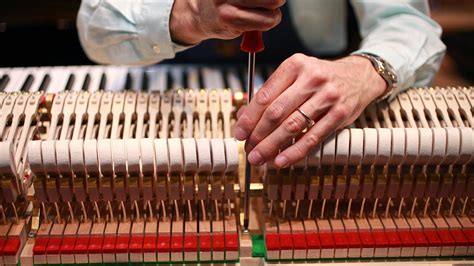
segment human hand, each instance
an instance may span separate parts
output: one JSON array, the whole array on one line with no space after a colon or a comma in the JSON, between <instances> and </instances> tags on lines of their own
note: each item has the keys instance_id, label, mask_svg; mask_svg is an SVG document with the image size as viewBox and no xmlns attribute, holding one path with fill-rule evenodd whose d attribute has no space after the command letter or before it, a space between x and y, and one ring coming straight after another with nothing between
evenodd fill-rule
<instances>
[{"instance_id":1,"label":"human hand","mask_svg":"<svg viewBox=\"0 0 474 266\"><path fill-rule=\"evenodd\" d=\"M265 31L269 30L280 23L282 14L279 8L285 4L286 0L175 0L171 14L170 25L171 36L174 42L185 44L195 44L207 39L217 38L222 39L233 39L245 32L254 30Z\"/></svg>"},{"instance_id":2,"label":"human hand","mask_svg":"<svg viewBox=\"0 0 474 266\"><path fill-rule=\"evenodd\" d=\"M235 137L239 140L246 140L246 148L249 162L253 165L260 165L275 157L275 165L280 168L285 168L301 160L315 147L333 132L352 123L372 101L383 94L387 86L385 81L377 72L368 59L357 56L351 56L335 61L328 61L306 56L301 54L296 54L288 59L275 71L258 92L248 106L238 112L238 119L234 131ZM298 108L316 123L310 128L307 120ZM297 137L307 128L307 132L291 145L293 138ZM284 150L278 154L280 149Z\"/></svg>"}]
</instances>

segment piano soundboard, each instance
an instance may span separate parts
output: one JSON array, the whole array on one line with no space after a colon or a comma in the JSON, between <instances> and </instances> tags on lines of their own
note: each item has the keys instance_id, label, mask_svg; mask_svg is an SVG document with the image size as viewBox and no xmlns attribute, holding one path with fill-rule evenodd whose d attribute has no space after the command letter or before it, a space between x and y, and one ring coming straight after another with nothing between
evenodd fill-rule
<instances>
[{"instance_id":1,"label":"piano soundboard","mask_svg":"<svg viewBox=\"0 0 474 266\"><path fill-rule=\"evenodd\" d=\"M242 144L231 137L238 109L245 104L245 69L235 66L161 65L148 68L113 66L47 67L0 69L0 265L121 263L198 264L238 264L249 265L274 264L381 262L468 262L474 260L474 220L472 206L474 191L474 87L412 88L400 94L392 101L369 106L353 125L337 132L312 151L306 158L287 169L277 169L270 163L252 169L250 227L249 234L241 231L244 188L245 156ZM264 67L257 70L256 87L260 87L274 68Z\"/></svg>"}]
</instances>

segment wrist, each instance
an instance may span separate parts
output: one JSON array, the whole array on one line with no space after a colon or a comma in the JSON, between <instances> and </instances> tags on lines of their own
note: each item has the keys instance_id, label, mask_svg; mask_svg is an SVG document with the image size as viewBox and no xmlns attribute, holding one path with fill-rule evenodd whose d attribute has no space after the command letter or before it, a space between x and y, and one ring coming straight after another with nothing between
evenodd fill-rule
<instances>
[{"instance_id":1,"label":"wrist","mask_svg":"<svg viewBox=\"0 0 474 266\"><path fill-rule=\"evenodd\" d=\"M175 0L173 6L170 17L170 33L172 41L178 44L187 45L194 45L204 40L202 30L198 27L199 23L197 18L198 18L199 11L196 5L196 1L184 0Z\"/></svg>"},{"instance_id":2,"label":"wrist","mask_svg":"<svg viewBox=\"0 0 474 266\"><path fill-rule=\"evenodd\" d=\"M387 91L388 85L384 78L380 75L374 67L372 63L369 59L356 55L352 55L345 58L341 59L342 60L353 65L353 69L358 69L357 73L360 74L358 78L363 80L368 86L373 94L374 100L382 96Z\"/></svg>"}]
</instances>

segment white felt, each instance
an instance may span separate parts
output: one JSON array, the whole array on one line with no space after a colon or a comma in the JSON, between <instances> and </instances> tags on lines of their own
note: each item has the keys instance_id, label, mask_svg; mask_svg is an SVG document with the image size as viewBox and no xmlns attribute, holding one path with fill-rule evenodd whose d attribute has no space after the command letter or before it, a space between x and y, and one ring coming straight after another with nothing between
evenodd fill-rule
<instances>
[{"instance_id":1,"label":"white felt","mask_svg":"<svg viewBox=\"0 0 474 266\"><path fill-rule=\"evenodd\" d=\"M210 143L208 139L196 139L199 166L198 168L199 172L211 172L212 168L212 163L210 147Z\"/></svg>"},{"instance_id":2,"label":"white felt","mask_svg":"<svg viewBox=\"0 0 474 266\"><path fill-rule=\"evenodd\" d=\"M181 139L177 138L172 138L168 140L169 160L170 170L171 173L179 173L183 172L183 153L182 148Z\"/></svg>"},{"instance_id":3,"label":"white felt","mask_svg":"<svg viewBox=\"0 0 474 266\"><path fill-rule=\"evenodd\" d=\"M55 141L55 146L57 162L57 168L60 174L61 173L66 174L71 173L70 157L69 152L69 140L59 140Z\"/></svg>"},{"instance_id":4,"label":"white felt","mask_svg":"<svg viewBox=\"0 0 474 266\"><path fill-rule=\"evenodd\" d=\"M0 142L0 176L3 175L9 176L13 174L15 170L14 163L13 147L12 142L8 141L4 142Z\"/></svg>"},{"instance_id":5,"label":"white felt","mask_svg":"<svg viewBox=\"0 0 474 266\"><path fill-rule=\"evenodd\" d=\"M460 155L460 153L461 137L459 128L445 128L445 130L447 134L447 139L446 156L443 162L443 164L447 165L454 164L458 159Z\"/></svg>"},{"instance_id":6,"label":"white felt","mask_svg":"<svg viewBox=\"0 0 474 266\"><path fill-rule=\"evenodd\" d=\"M442 128L432 128L433 132L433 155L432 159L430 163L432 165L436 165L441 164L444 159L446 156L447 138L446 131Z\"/></svg>"},{"instance_id":7,"label":"white felt","mask_svg":"<svg viewBox=\"0 0 474 266\"><path fill-rule=\"evenodd\" d=\"M379 165L387 165L390 159L392 146L391 148L391 141L392 137L391 130L387 128L379 128L378 130L377 128L378 136L378 148L376 164Z\"/></svg>"},{"instance_id":8,"label":"white felt","mask_svg":"<svg viewBox=\"0 0 474 266\"><path fill-rule=\"evenodd\" d=\"M116 139L111 141L112 153L112 157L114 168L115 174L126 174L126 159L127 161L126 150L125 141L121 139Z\"/></svg>"},{"instance_id":9,"label":"white felt","mask_svg":"<svg viewBox=\"0 0 474 266\"><path fill-rule=\"evenodd\" d=\"M377 130L373 128L364 128L364 156L362 160L362 164L367 165L372 165L375 161L377 157L377 153L378 139Z\"/></svg>"},{"instance_id":10,"label":"white felt","mask_svg":"<svg viewBox=\"0 0 474 266\"><path fill-rule=\"evenodd\" d=\"M156 171L162 173L167 173L169 170L169 161L168 144L166 139L155 139L154 141L155 153L156 167Z\"/></svg>"},{"instance_id":11,"label":"white felt","mask_svg":"<svg viewBox=\"0 0 474 266\"><path fill-rule=\"evenodd\" d=\"M363 156L364 148L364 133L362 129L352 128L354 129L350 129L351 140L350 141L350 150L349 165L359 165L361 162Z\"/></svg>"},{"instance_id":12,"label":"white felt","mask_svg":"<svg viewBox=\"0 0 474 266\"><path fill-rule=\"evenodd\" d=\"M431 129L427 128L420 128L418 129L419 135L419 146L418 155L416 163L418 165L423 165L428 164L431 160L432 156L433 142L433 137Z\"/></svg>"},{"instance_id":13,"label":"white felt","mask_svg":"<svg viewBox=\"0 0 474 266\"><path fill-rule=\"evenodd\" d=\"M226 172L234 172L238 171L239 163L238 143L235 139L231 138L229 138L224 140L225 145L226 159L227 167Z\"/></svg>"},{"instance_id":14,"label":"white felt","mask_svg":"<svg viewBox=\"0 0 474 266\"><path fill-rule=\"evenodd\" d=\"M393 128L391 129L392 133L391 154L391 158L389 163L392 165L398 165L402 163L405 157L405 130L402 128Z\"/></svg>"},{"instance_id":15,"label":"white felt","mask_svg":"<svg viewBox=\"0 0 474 266\"><path fill-rule=\"evenodd\" d=\"M77 174L81 174L85 173L84 151L85 147L84 146L84 142L85 141L77 139L79 140L71 140L69 143L69 149L71 168L73 172Z\"/></svg>"},{"instance_id":16,"label":"white felt","mask_svg":"<svg viewBox=\"0 0 474 266\"><path fill-rule=\"evenodd\" d=\"M140 147L140 143L138 139L127 139L126 141L125 139L126 151L127 160L128 172L131 174L136 175L140 173L140 153L141 155Z\"/></svg>"},{"instance_id":17,"label":"white felt","mask_svg":"<svg viewBox=\"0 0 474 266\"><path fill-rule=\"evenodd\" d=\"M155 165L155 156L154 143L152 139L141 139L140 142L141 154L141 158L142 168L144 173L154 173Z\"/></svg>"},{"instance_id":18,"label":"white felt","mask_svg":"<svg viewBox=\"0 0 474 266\"><path fill-rule=\"evenodd\" d=\"M97 152L100 165L100 167L102 174L112 174L113 172L113 163L111 145L111 140L109 139L102 139L97 141Z\"/></svg>"},{"instance_id":19,"label":"white felt","mask_svg":"<svg viewBox=\"0 0 474 266\"><path fill-rule=\"evenodd\" d=\"M407 128L405 129L406 137L406 146L405 144L406 150L404 164L405 165L411 165L415 163L418 156L419 150L419 132L417 128Z\"/></svg>"},{"instance_id":20,"label":"white felt","mask_svg":"<svg viewBox=\"0 0 474 266\"><path fill-rule=\"evenodd\" d=\"M350 142L351 138L350 131L349 129L344 129L340 131L339 131L337 135L336 153L335 158L335 164L337 165L344 166L347 164L350 154Z\"/></svg>"},{"instance_id":21,"label":"white felt","mask_svg":"<svg viewBox=\"0 0 474 266\"><path fill-rule=\"evenodd\" d=\"M326 165L331 166L334 162L335 155L336 151L336 136L337 135L333 134L324 141L322 149L321 158L321 165Z\"/></svg>"},{"instance_id":22,"label":"white felt","mask_svg":"<svg viewBox=\"0 0 474 266\"><path fill-rule=\"evenodd\" d=\"M221 173L225 172L226 168L226 163L225 154L224 143L222 139L211 139L210 141L211 145L212 163L212 172L215 173Z\"/></svg>"},{"instance_id":23,"label":"white felt","mask_svg":"<svg viewBox=\"0 0 474 266\"><path fill-rule=\"evenodd\" d=\"M97 140L93 139L87 139L89 140L84 140L84 163L86 167L88 174L98 174L99 172L99 165L100 167L98 155L99 156L98 146ZM103 166L107 167L105 161ZM109 163L111 163L111 160L109 160Z\"/></svg>"},{"instance_id":24,"label":"white felt","mask_svg":"<svg viewBox=\"0 0 474 266\"><path fill-rule=\"evenodd\" d=\"M187 139L182 139L182 143L184 156L184 172L189 173L193 173L197 172L198 168L197 154L196 147L196 142L194 138L185 138Z\"/></svg>"},{"instance_id":25,"label":"white felt","mask_svg":"<svg viewBox=\"0 0 474 266\"><path fill-rule=\"evenodd\" d=\"M469 162L473 156L474 154L473 132L472 128L460 128L461 144L459 161L458 159L457 164L465 164Z\"/></svg>"},{"instance_id":26,"label":"white felt","mask_svg":"<svg viewBox=\"0 0 474 266\"><path fill-rule=\"evenodd\" d=\"M42 144L42 152L43 164L46 172L50 174L57 174L56 160L55 145L55 141L54 141L48 140L50 141L44 141Z\"/></svg>"},{"instance_id":27,"label":"white felt","mask_svg":"<svg viewBox=\"0 0 474 266\"><path fill-rule=\"evenodd\" d=\"M28 143L27 152L29 164L31 171L36 175L43 175L44 173L44 169L42 161L42 154L41 147L42 141L37 140L39 141L32 141Z\"/></svg>"}]
</instances>

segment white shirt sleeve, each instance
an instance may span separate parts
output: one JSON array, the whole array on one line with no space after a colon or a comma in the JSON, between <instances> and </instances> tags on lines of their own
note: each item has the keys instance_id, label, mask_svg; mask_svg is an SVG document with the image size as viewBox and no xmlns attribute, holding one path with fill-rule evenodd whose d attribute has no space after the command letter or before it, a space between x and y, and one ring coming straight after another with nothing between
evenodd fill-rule
<instances>
[{"instance_id":1,"label":"white shirt sleeve","mask_svg":"<svg viewBox=\"0 0 474 266\"><path fill-rule=\"evenodd\" d=\"M363 40L360 49L354 53L372 53L384 59L394 67L398 76L398 87L392 98L399 92L413 86L426 86L431 83L439 68L446 49L440 38L442 30L438 24L430 18L428 2L424 0L386 0L382 1L366 0L351 0L358 20L361 35Z\"/></svg>"},{"instance_id":2,"label":"white shirt sleeve","mask_svg":"<svg viewBox=\"0 0 474 266\"><path fill-rule=\"evenodd\" d=\"M170 14L175 0L83 0L78 14L77 23L81 44L89 58L99 63L106 64L118 64L141 65L154 64L165 59L173 58L177 52L184 50L189 47L178 45L172 42L169 28Z\"/></svg>"}]
</instances>

